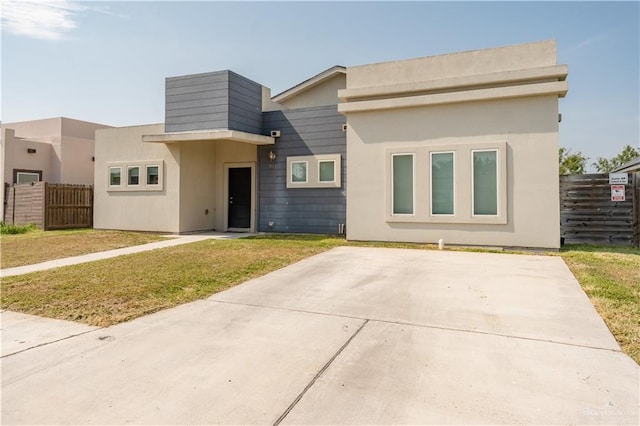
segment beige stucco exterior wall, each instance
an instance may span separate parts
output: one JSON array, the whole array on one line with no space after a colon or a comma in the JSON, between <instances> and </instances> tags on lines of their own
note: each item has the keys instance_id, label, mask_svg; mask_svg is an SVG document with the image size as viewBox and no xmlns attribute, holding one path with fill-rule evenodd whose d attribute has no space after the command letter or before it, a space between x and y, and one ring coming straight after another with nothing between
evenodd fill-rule
<instances>
[{"instance_id":1,"label":"beige stucco exterior wall","mask_svg":"<svg viewBox=\"0 0 640 426\"><path fill-rule=\"evenodd\" d=\"M340 73L290 98L279 103L286 109L291 109L312 107L319 106L334 105L338 103L338 99L337 94L339 90L346 88L346 74Z\"/></svg>"},{"instance_id":2,"label":"beige stucco exterior wall","mask_svg":"<svg viewBox=\"0 0 640 426\"><path fill-rule=\"evenodd\" d=\"M224 140L184 141L172 143L162 143L142 142L142 135L163 134L164 124L148 125L100 130L96 132L94 216L94 227L98 229L113 229L181 233L208 230L227 231L227 167L253 167L254 173L252 228L255 229L257 199L255 185L257 150L256 145ZM108 188L108 165L142 164L159 161L164 163L163 189L158 191L136 190L113 190Z\"/></svg>"},{"instance_id":3,"label":"beige stucco exterior wall","mask_svg":"<svg viewBox=\"0 0 640 426\"><path fill-rule=\"evenodd\" d=\"M35 141L26 139L16 139L14 136L14 130L9 128L2 129L3 137L3 182L13 184L13 173L14 169L32 170L38 170L42 171L43 180L51 179L54 175L52 171L51 158L54 155L52 145L48 143ZM36 153L30 154L26 151L30 148L36 149Z\"/></svg>"},{"instance_id":4,"label":"beige stucco exterior wall","mask_svg":"<svg viewBox=\"0 0 640 426\"><path fill-rule=\"evenodd\" d=\"M201 230L210 230L215 228L215 212L216 177L214 163L216 156L216 148L215 143L208 141L199 141L195 142L179 142L181 166L180 171L180 232L185 232Z\"/></svg>"},{"instance_id":5,"label":"beige stucco exterior wall","mask_svg":"<svg viewBox=\"0 0 640 426\"><path fill-rule=\"evenodd\" d=\"M2 124L2 128L13 129L15 133L11 143L7 143L7 150L11 150L11 154L4 157L4 174L5 182L12 183L14 169L43 170L43 180L53 183L93 184L94 170L92 158L94 154L94 135L96 130L110 127L104 125L61 117L46 119ZM37 148L36 154L26 155L26 148Z\"/></svg>"},{"instance_id":6,"label":"beige stucco exterior wall","mask_svg":"<svg viewBox=\"0 0 640 426\"><path fill-rule=\"evenodd\" d=\"M501 72L556 65L556 46L554 41L544 41L501 47L463 52L459 52L442 55L358 66L348 68L347 77L347 85L349 89L364 88L402 83L407 83L497 72Z\"/></svg>"},{"instance_id":7,"label":"beige stucco exterior wall","mask_svg":"<svg viewBox=\"0 0 640 426\"><path fill-rule=\"evenodd\" d=\"M558 141L557 132L557 99L553 97L536 98L476 103L410 110L349 115L347 154L349 161L349 180L347 208L347 238L354 240L436 242L441 238L451 244L488 245L555 248L559 246L559 214L557 160ZM448 150L457 145L507 141L507 224L439 223L408 223L387 221L390 172L387 165L388 149L403 149L407 152L426 145L437 149ZM415 181L415 208L425 211L429 208L428 185L428 173L423 173L424 182ZM471 192L457 192L456 197L456 209L470 209ZM415 165L416 172L420 169L427 170L429 165L426 161ZM457 182L457 188L463 188L462 182ZM455 178L462 179L458 173Z\"/></svg>"},{"instance_id":8,"label":"beige stucco exterior wall","mask_svg":"<svg viewBox=\"0 0 640 426\"><path fill-rule=\"evenodd\" d=\"M141 139L143 134L155 134L164 132L164 124L149 125L106 129L96 131L95 158L94 225L95 229L114 229L165 232L175 233L179 232L180 183L180 148L177 144L143 143ZM164 164L163 189L159 191L108 191L108 163L136 163L161 160Z\"/></svg>"},{"instance_id":9,"label":"beige stucco exterior wall","mask_svg":"<svg viewBox=\"0 0 640 426\"><path fill-rule=\"evenodd\" d=\"M506 84L494 83L488 91L493 98L464 100L464 96L475 96L473 85L467 86L464 93L445 87L435 92L427 91L410 93L411 85L428 88L428 80L468 76L471 83L476 74L500 73L529 68L556 66L555 42L541 42L516 46L348 68L346 96L353 89L369 89L377 87L410 89L394 98L387 93L377 98L373 89L367 92L369 103L360 103L362 111L343 109L347 116L347 155L349 171L347 197L347 238L354 240L436 242L442 238L447 244L558 248L560 235L558 167L558 94L536 93L536 81L522 89L527 93L500 99L498 94L507 86L514 86L521 91L520 82ZM423 152L456 150L455 189L456 219L432 216L429 211L430 171L428 155L414 155L414 215L401 217L390 214L391 182L390 158L392 152ZM476 219L471 212L471 151L488 145L504 146L506 165L506 217L491 223L486 218ZM396 98L399 105L413 96L416 102L407 107L393 106ZM432 99L438 99L437 103L429 104Z\"/></svg>"}]
</instances>

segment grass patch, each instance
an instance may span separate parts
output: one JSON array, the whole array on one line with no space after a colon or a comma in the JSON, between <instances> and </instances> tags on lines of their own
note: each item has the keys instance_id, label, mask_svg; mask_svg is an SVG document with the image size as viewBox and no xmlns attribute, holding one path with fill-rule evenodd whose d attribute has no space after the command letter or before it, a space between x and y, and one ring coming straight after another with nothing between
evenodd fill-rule
<instances>
[{"instance_id":1,"label":"grass patch","mask_svg":"<svg viewBox=\"0 0 640 426\"><path fill-rule=\"evenodd\" d=\"M35 224L20 225L6 224L3 220L0 224L0 234L23 234L34 231L38 229Z\"/></svg>"},{"instance_id":2,"label":"grass patch","mask_svg":"<svg viewBox=\"0 0 640 426\"><path fill-rule=\"evenodd\" d=\"M2 235L2 255L0 259L0 269L8 268L38 263L51 260L97 252L143 244L163 239L163 237L153 234L116 231L104 231L89 229L63 230L57 231L42 231L37 229L24 234L8 235Z\"/></svg>"},{"instance_id":3,"label":"grass patch","mask_svg":"<svg viewBox=\"0 0 640 426\"><path fill-rule=\"evenodd\" d=\"M568 245L561 250L560 255L571 270L620 345L624 352L640 364L640 250L628 247L617 247L574 245Z\"/></svg>"}]
</instances>

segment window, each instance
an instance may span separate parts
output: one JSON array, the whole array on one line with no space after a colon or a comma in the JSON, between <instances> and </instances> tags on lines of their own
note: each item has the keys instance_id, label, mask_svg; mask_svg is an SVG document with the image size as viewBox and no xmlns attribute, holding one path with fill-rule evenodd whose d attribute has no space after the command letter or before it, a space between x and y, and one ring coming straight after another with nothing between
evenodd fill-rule
<instances>
[{"instance_id":1,"label":"window","mask_svg":"<svg viewBox=\"0 0 640 426\"><path fill-rule=\"evenodd\" d=\"M146 168L146 185L158 185L159 183L159 166L157 165L147 165Z\"/></svg>"},{"instance_id":2,"label":"window","mask_svg":"<svg viewBox=\"0 0 640 426\"><path fill-rule=\"evenodd\" d=\"M120 167L109 167L109 186L120 186L121 184L121 176L122 168Z\"/></svg>"},{"instance_id":3,"label":"window","mask_svg":"<svg viewBox=\"0 0 640 426\"><path fill-rule=\"evenodd\" d=\"M287 188L295 189L322 188L341 188L341 154L320 154L318 155L296 156L290 156L286 158L287 170Z\"/></svg>"},{"instance_id":4,"label":"window","mask_svg":"<svg viewBox=\"0 0 640 426\"><path fill-rule=\"evenodd\" d=\"M498 165L497 150L487 150L485 151L473 151L473 158L472 162L473 174L473 189L472 193L473 205L473 215L485 215L494 216L498 214Z\"/></svg>"},{"instance_id":5,"label":"window","mask_svg":"<svg viewBox=\"0 0 640 426\"><path fill-rule=\"evenodd\" d=\"M294 183L307 183L307 170L308 162L304 161L299 162L291 162L291 181Z\"/></svg>"},{"instance_id":6,"label":"window","mask_svg":"<svg viewBox=\"0 0 640 426\"><path fill-rule=\"evenodd\" d=\"M455 193L454 180L454 152L444 152L442 153L431 153L431 213L434 215L454 215L454 197Z\"/></svg>"},{"instance_id":7,"label":"window","mask_svg":"<svg viewBox=\"0 0 640 426\"><path fill-rule=\"evenodd\" d=\"M139 185L140 166L132 166L128 168L128 177L127 184L131 186Z\"/></svg>"},{"instance_id":8,"label":"window","mask_svg":"<svg viewBox=\"0 0 640 426\"><path fill-rule=\"evenodd\" d=\"M164 161L155 159L157 160L113 162L107 163L108 175L107 190L114 192L139 191L148 191L152 192L164 190Z\"/></svg>"},{"instance_id":9,"label":"window","mask_svg":"<svg viewBox=\"0 0 640 426\"><path fill-rule=\"evenodd\" d=\"M20 184L23 183L32 183L40 181L40 177L39 173L27 172L17 172L16 181L16 183Z\"/></svg>"},{"instance_id":10,"label":"window","mask_svg":"<svg viewBox=\"0 0 640 426\"><path fill-rule=\"evenodd\" d=\"M392 174L393 178L392 191L392 214L413 214L414 210L413 201L413 154L394 154L392 157Z\"/></svg>"},{"instance_id":11,"label":"window","mask_svg":"<svg viewBox=\"0 0 640 426\"><path fill-rule=\"evenodd\" d=\"M385 208L385 218L388 223L477 224L490 224L503 225L508 223L508 204L507 159L508 145L506 141L480 141L471 143L459 142L443 144L429 144L409 146L391 146L385 149L385 179L386 185Z\"/></svg>"},{"instance_id":12,"label":"window","mask_svg":"<svg viewBox=\"0 0 640 426\"><path fill-rule=\"evenodd\" d=\"M319 182L335 182L335 161L331 160L324 160L319 162Z\"/></svg>"}]
</instances>

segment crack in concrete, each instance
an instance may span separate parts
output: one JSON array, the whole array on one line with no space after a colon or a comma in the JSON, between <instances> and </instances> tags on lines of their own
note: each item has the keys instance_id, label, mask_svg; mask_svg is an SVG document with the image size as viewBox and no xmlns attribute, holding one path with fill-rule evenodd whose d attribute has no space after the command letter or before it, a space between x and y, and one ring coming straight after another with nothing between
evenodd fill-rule
<instances>
[{"instance_id":1,"label":"crack in concrete","mask_svg":"<svg viewBox=\"0 0 640 426\"><path fill-rule=\"evenodd\" d=\"M324 373L334 361L360 332L370 320L365 320L360 326L349 338L324 365L294 400L273 424L273 426L277 426L285 419L292 409L296 406L306 393Z\"/></svg>"},{"instance_id":2,"label":"crack in concrete","mask_svg":"<svg viewBox=\"0 0 640 426\"><path fill-rule=\"evenodd\" d=\"M86 331L76 334L71 335L55 340L43 343L33 346L11 353L3 355L0 358L6 358L12 356L31 350L35 349L52 344L72 338L102 330L105 328L101 327L96 329Z\"/></svg>"},{"instance_id":3,"label":"crack in concrete","mask_svg":"<svg viewBox=\"0 0 640 426\"><path fill-rule=\"evenodd\" d=\"M615 349L572 343L541 339L532 337L520 336L498 333L488 331L464 329L460 328L431 325L389 320L362 317L339 314L298 309L236 302L226 301L211 299L205 301L212 302L230 304L244 306L255 307L293 312L322 315L333 317L342 318L364 320L376 322L425 328L448 331L452 331L464 333L470 333L524 340L538 342L555 344L588 349L599 350L620 353L624 352L620 349Z\"/></svg>"}]
</instances>

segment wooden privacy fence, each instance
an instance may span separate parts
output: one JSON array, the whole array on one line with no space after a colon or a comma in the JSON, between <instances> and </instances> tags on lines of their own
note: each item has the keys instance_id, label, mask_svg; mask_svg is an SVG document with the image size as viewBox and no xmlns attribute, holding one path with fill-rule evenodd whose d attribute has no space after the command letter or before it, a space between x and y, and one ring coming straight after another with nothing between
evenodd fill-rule
<instances>
[{"instance_id":1,"label":"wooden privacy fence","mask_svg":"<svg viewBox=\"0 0 640 426\"><path fill-rule=\"evenodd\" d=\"M611 187L608 174L589 174L560 176L560 200L561 236L566 243L606 244L613 245L638 245L640 236L640 180L639 173L628 173L629 182L625 187L625 201L611 201Z\"/></svg>"},{"instance_id":2,"label":"wooden privacy fence","mask_svg":"<svg viewBox=\"0 0 640 426\"><path fill-rule=\"evenodd\" d=\"M6 188L4 218L5 223L20 225L32 223L45 230L92 227L93 211L93 187L84 185L54 184L42 182L31 184L17 184Z\"/></svg>"}]
</instances>

